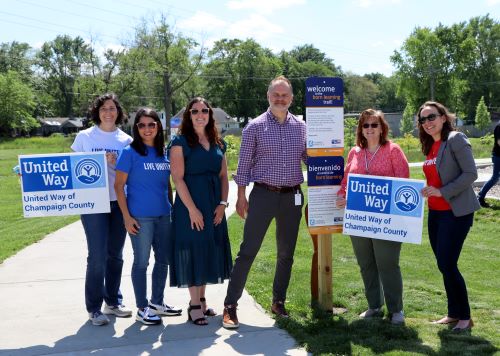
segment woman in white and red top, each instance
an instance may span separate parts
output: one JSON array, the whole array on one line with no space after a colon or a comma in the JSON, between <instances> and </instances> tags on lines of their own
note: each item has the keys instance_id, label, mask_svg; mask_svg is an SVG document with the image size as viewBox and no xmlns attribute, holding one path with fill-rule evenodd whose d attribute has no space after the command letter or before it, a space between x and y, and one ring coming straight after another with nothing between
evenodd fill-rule
<instances>
[{"instance_id":1,"label":"woman in white and red top","mask_svg":"<svg viewBox=\"0 0 500 356\"><path fill-rule=\"evenodd\" d=\"M368 303L368 309L359 315L362 318L383 317L382 307L385 301L391 323L396 324L403 324L404 320L402 291L403 286L399 262L401 242L381 240L380 239L351 236L351 240L364 283L365 293ZM369 175L409 178L409 165L404 153L398 145L388 140L389 127L382 112L372 109L367 109L361 113L357 129L357 146L349 151L344 177L341 184L341 188L337 194L337 208L343 208L346 204L346 188L348 175L351 173Z\"/></svg>"},{"instance_id":2,"label":"woman in white and red top","mask_svg":"<svg viewBox=\"0 0 500 356\"><path fill-rule=\"evenodd\" d=\"M471 146L466 136L452 128L455 115L451 114L445 106L437 102L429 101L421 106L418 112L418 123L419 135L422 146L422 151L426 157L423 168L427 181L427 186L422 189L423 196L428 198L428 226L429 240L437 261L438 268L442 274L448 301L448 311L446 316L433 322L437 324L456 324L453 330L457 332L468 330L473 326L465 281L458 268L458 260L466 237L473 223L474 213L480 206L471 184L477 179L477 172Z\"/></svg>"}]
</instances>

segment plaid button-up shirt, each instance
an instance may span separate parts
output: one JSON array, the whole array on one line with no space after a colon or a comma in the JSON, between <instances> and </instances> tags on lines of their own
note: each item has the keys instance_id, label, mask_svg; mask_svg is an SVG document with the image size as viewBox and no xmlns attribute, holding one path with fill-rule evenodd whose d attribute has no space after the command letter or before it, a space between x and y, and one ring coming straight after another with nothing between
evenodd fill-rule
<instances>
[{"instance_id":1,"label":"plaid button-up shirt","mask_svg":"<svg viewBox=\"0 0 500 356\"><path fill-rule=\"evenodd\" d=\"M245 186L252 182L258 182L279 187L300 185L304 180L302 172L301 161L306 162L306 123L288 112L285 122L281 125L269 110L250 122L243 130L237 173L234 179L238 186Z\"/></svg>"}]
</instances>

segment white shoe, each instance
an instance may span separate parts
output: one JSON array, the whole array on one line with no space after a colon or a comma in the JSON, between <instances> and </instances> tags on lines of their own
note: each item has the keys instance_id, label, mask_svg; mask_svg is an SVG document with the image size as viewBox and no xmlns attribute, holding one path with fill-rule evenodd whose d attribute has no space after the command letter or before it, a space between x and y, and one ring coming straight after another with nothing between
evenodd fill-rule
<instances>
[{"instance_id":1,"label":"white shoe","mask_svg":"<svg viewBox=\"0 0 500 356\"><path fill-rule=\"evenodd\" d=\"M182 311L182 309L181 308L177 308L173 306L170 306L164 303L160 305L156 304L154 304L150 302L149 305L148 305L152 313L157 314L155 315L176 316L181 315Z\"/></svg>"},{"instance_id":2,"label":"white shoe","mask_svg":"<svg viewBox=\"0 0 500 356\"><path fill-rule=\"evenodd\" d=\"M148 307L147 307L143 309L138 309L136 316L136 320L146 325L154 325L161 324L161 318L152 312L150 308Z\"/></svg>"},{"instance_id":3,"label":"white shoe","mask_svg":"<svg viewBox=\"0 0 500 356\"><path fill-rule=\"evenodd\" d=\"M128 317L132 316L132 310L128 308L124 305L108 306L106 303L103 309L103 314L112 314L118 317Z\"/></svg>"},{"instance_id":4,"label":"white shoe","mask_svg":"<svg viewBox=\"0 0 500 356\"><path fill-rule=\"evenodd\" d=\"M109 320L107 316L105 315L100 311L95 311L97 312L89 313L89 319L92 323L93 325L98 326L104 325L108 324L110 320Z\"/></svg>"}]
</instances>

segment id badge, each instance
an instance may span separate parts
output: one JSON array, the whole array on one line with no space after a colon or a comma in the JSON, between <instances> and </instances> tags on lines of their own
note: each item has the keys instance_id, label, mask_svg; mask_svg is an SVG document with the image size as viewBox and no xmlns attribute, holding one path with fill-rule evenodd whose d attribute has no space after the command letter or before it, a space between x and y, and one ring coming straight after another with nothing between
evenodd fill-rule
<instances>
[{"instance_id":1,"label":"id badge","mask_svg":"<svg viewBox=\"0 0 500 356\"><path fill-rule=\"evenodd\" d=\"M295 197L295 206L300 206L302 205L302 201L301 199L302 197L300 193L301 192L297 192L294 197Z\"/></svg>"}]
</instances>

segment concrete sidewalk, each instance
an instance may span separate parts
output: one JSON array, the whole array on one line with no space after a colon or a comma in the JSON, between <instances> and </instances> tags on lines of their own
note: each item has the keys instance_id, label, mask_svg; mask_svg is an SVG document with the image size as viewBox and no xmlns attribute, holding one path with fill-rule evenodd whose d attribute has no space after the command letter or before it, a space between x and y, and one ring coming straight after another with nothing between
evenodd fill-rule
<instances>
[{"instance_id":1,"label":"concrete sidewalk","mask_svg":"<svg viewBox=\"0 0 500 356\"><path fill-rule=\"evenodd\" d=\"M184 308L182 316L163 318L163 325L145 326L131 318L111 318L110 325L98 327L91 325L88 320L84 302L84 281L86 261L86 244L82 224L78 221L59 230L23 250L0 265L0 304L5 312L0 321L0 355L34 355L61 354L86 355L91 353L101 355L146 355L151 354L176 355L307 355L306 351L297 347L295 341L284 331L274 326L274 320L245 292L239 303L240 328L234 332L221 328L221 315L227 284L207 286L207 302L220 314L210 318L208 327L196 326L187 321L186 309L189 298L188 289L166 288L165 302ZM130 241L127 237L124 253L125 261L121 288L125 299L124 303L135 311L135 302L130 274L133 257ZM236 199L236 185L231 182L228 215L233 212Z\"/></svg>"}]
</instances>

